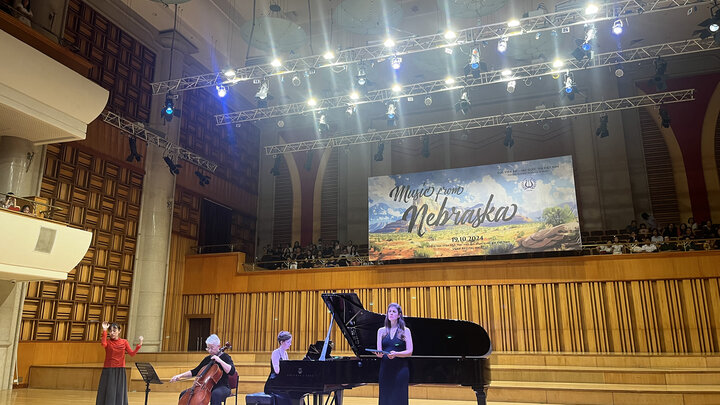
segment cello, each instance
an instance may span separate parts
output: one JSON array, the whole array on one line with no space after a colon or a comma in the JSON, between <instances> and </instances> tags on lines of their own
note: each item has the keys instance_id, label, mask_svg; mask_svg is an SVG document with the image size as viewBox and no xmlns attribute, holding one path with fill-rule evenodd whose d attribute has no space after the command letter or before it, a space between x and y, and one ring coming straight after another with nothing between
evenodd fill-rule
<instances>
[{"instance_id":1,"label":"cello","mask_svg":"<svg viewBox=\"0 0 720 405\"><path fill-rule=\"evenodd\" d=\"M197 375L192 387L184 391L178 401L178 405L206 405L210 403L212 391L214 387L223 375L223 368L213 360L202 369ZM217 356L219 356L226 350L232 347L230 343L226 342L224 346L219 349Z\"/></svg>"}]
</instances>

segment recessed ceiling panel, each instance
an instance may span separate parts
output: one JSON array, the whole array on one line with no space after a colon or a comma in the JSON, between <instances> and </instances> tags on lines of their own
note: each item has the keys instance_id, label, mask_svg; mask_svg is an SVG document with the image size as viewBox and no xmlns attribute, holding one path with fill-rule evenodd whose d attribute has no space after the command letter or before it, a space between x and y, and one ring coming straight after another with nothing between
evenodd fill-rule
<instances>
[{"instance_id":1,"label":"recessed ceiling panel","mask_svg":"<svg viewBox=\"0 0 720 405\"><path fill-rule=\"evenodd\" d=\"M397 27L402 19L403 13L401 6L394 0L345 0L333 10L333 17L335 22L343 29L353 33L365 35L386 35L390 27Z\"/></svg>"},{"instance_id":2,"label":"recessed ceiling panel","mask_svg":"<svg viewBox=\"0 0 720 405\"><path fill-rule=\"evenodd\" d=\"M265 16L256 19L254 31L252 33L252 46L258 49L270 52L275 51L285 52L290 51L296 51L307 43L307 35L301 26L287 19ZM250 19L242 25L240 32L243 39L249 44L253 23Z\"/></svg>"}]
</instances>

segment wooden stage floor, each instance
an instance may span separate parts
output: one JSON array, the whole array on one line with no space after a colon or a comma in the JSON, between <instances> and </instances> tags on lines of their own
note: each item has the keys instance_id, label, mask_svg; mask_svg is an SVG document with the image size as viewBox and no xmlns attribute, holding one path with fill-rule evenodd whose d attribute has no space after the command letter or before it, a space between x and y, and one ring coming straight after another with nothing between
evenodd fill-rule
<instances>
[{"instance_id":1,"label":"wooden stage floor","mask_svg":"<svg viewBox=\"0 0 720 405\"><path fill-rule=\"evenodd\" d=\"M0 405L45 405L52 404L75 405L95 405L95 392L91 391L65 390L37 389L22 388L11 390L0 390ZM149 393L148 405L165 405L177 403L178 393L154 392ZM410 399L410 405L476 405L476 401L458 401L442 400ZM377 405L377 398L345 397L343 403L347 405ZM129 392L129 405L144 405L145 392ZM498 403L489 401L487 405L513 405L513 403L506 402ZM244 398L238 397L238 405L245 405ZM227 405L235 405L231 398ZM531 403L523 402L522 405L534 405Z\"/></svg>"}]
</instances>

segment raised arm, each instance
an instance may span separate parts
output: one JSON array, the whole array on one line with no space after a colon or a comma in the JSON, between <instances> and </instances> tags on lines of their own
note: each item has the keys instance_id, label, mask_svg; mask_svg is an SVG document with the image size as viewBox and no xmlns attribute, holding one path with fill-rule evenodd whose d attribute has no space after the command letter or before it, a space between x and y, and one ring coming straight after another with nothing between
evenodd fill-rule
<instances>
[{"instance_id":1,"label":"raised arm","mask_svg":"<svg viewBox=\"0 0 720 405\"><path fill-rule=\"evenodd\" d=\"M126 341L126 346L125 350L130 356L134 356L140 349L142 345L143 341L143 336L139 336L139 342L136 346L134 350L132 350L128 341Z\"/></svg>"},{"instance_id":2,"label":"raised arm","mask_svg":"<svg viewBox=\"0 0 720 405\"><path fill-rule=\"evenodd\" d=\"M102 331L101 343L103 347L107 347L107 332L109 325L109 323L107 322L103 322L102 325L103 333Z\"/></svg>"}]
</instances>

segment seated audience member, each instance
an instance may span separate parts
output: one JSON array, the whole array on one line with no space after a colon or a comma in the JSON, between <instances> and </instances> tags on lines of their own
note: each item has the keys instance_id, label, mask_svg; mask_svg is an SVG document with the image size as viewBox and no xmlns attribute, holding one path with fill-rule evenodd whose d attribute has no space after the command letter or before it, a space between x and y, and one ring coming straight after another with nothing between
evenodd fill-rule
<instances>
[{"instance_id":1,"label":"seated audience member","mask_svg":"<svg viewBox=\"0 0 720 405\"><path fill-rule=\"evenodd\" d=\"M21 207L21 212L27 214L33 214L32 209L30 205L23 205L22 209Z\"/></svg>"},{"instance_id":2,"label":"seated audience member","mask_svg":"<svg viewBox=\"0 0 720 405\"><path fill-rule=\"evenodd\" d=\"M659 245L659 250L662 251L672 251L677 250L677 244L671 240L670 236L665 236L663 241L664 242Z\"/></svg>"},{"instance_id":3,"label":"seated audience member","mask_svg":"<svg viewBox=\"0 0 720 405\"><path fill-rule=\"evenodd\" d=\"M688 220L688 227L692 229L693 233L694 232L698 229L699 225L695 220L694 217L689 217Z\"/></svg>"},{"instance_id":4,"label":"seated audience member","mask_svg":"<svg viewBox=\"0 0 720 405\"><path fill-rule=\"evenodd\" d=\"M706 220L708 221L704 221L700 230L702 232L702 236L705 238L712 238L715 233L715 228L713 225L711 220Z\"/></svg>"},{"instance_id":5,"label":"seated audience member","mask_svg":"<svg viewBox=\"0 0 720 405\"><path fill-rule=\"evenodd\" d=\"M653 229L651 238L649 239L654 243L661 242L664 240L663 236L661 236L657 229Z\"/></svg>"},{"instance_id":6,"label":"seated audience member","mask_svg":"<svg viewBox=\"0 0 720 405\"><path fill-rule=\"evenodd\" d=\"M31 22L33 15L31 8L30 1L28 0L15 0L13 8L14 8L18 20L29 27L32 27Z\"/></svg>"},{"instance_id":7,"label":"seated audience member","mask_svg":"<svg viewBox=\"0 0 720 405\"><path fill-rule=\"evenodd\" d=\"M693 232L689 227L685 231L685 235L680 237L682 250L686 251L695 250L699 250L703 248L698 249L698 246L695 241L696 238Z\"/></svg>"},{"instance_id":8,"label":"seated audience member","mask_svg":"<svg viewBox=\"0 0 720 405\"><path fill-rule=\"evenodd\" d=\"M634 220L632 220L629 225L625 228L625 233L628 233L637 232L638 230L637 222Z\"/></svg>"},{"instance_id":9,"label":"seated audience member","mask_svg":"<svg viewBox=\"0 0 720 405\"><path fill-rule=\"evenodd\" d=\"M645 224L644 223L639 225L637 233L642 238L649 235L649 230Z\"/></svg>"},{"instance_id":10,"label":"seated audience member","mask_svg":"<svg viewBox=\"0 0 720 405\"><path fill-rule=\"evenodd\" d=\"M3 208L4 208L15 211L20 211L20 207L17 206L16 199L13 193L11 192L10 192L6 194L5 203L4 201Z\"/></svg>"},{"instance_id":11,"label":"seated audience member","mask_svg":"<svg viewBox=\"0 0 720 405\"><path fill-rule=\"evenodd\" d=\"M647 253L656 252L657 248L655 244L651 243L650 239L649 238L645 238L642 245L637 245L633 246L632 251L635 253Z\"/></svg>"},{"instance_id":12,"label":"seated audience member","mask_svg":"<svg viewBox=\"0 0 720 405\"><path fill-rule=\"evenodd\" d=\"M638 243L640 240L636 233L634 232L630 232L627 242L630 243Z\"/></svg>"},{"instance_id":13,"label":"seated audience member","mask_svg":"<svg viewBox=\"0 0 720 405\"><path fill-rule=\"evenodd\" d=\"M667 237L674 238L678 236L678 230L675 224L671 223L664 229L662 235L663 237Z\"/></svg>"},{"instance_id":14,"label":"seated audience member","mask_svg":"<svg viewBox=\"0 0 720 405\"><path fill-rule=\"evenodd\" d=\"M688 228L687 224L683 223L678 227L678 237L685 237L687 233Z\"/></svg>"},{"instance_id":15,"label":"seated audience member","mask_svg":"<svg viewBox=\"0 0 720 405\"><path fill-rule=\"evenodd\" d=\"M624 249L624 245L620 242L618 237L616 235L613 239L612 250L612 254L616 255L621 254L622 254Z\"/></svg>"},{"instance_id":16,"label":"seated audience member","mask_svg":"<svg viewBox=\"0 0 720 405\"><path fill-rule=\"evenodd\" d=\"M611 254L613 250L612 247L612 241L608 240L606 244L604 245L599 245L597 248L598 252L601 254Z\"/></svg>"}]
</instances>

